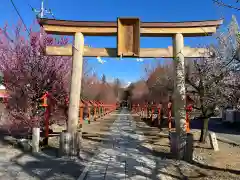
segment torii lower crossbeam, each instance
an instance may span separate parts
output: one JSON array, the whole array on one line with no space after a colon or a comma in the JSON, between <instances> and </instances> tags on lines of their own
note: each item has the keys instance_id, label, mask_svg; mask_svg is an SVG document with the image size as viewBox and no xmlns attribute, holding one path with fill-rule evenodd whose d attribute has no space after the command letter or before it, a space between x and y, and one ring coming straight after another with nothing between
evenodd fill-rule
<instances>
[{"instance_id":1,"label":"torii lower crossbeam","mask_svg":"<svg viewBox=\"0 0 240 180\"><path fill-rule=\"evenodd\" d=\"M173 56L173 50L172 46L167 48L140 48L140 53L139 57L142 58L172 58ZM117 48L90 48L85 46L84 49L83 56L86 57L98 57L96 56L105 57L116 57L117 55ZM72 56L73 54L73 50L74 48L70 45L66 46L47 46L46 49L46 54L52 56ZM210 54L206 48L193 48L187 47L185 46L183 50L184 58L188 58L209 57Z\"/></svg>"}]
</instances>

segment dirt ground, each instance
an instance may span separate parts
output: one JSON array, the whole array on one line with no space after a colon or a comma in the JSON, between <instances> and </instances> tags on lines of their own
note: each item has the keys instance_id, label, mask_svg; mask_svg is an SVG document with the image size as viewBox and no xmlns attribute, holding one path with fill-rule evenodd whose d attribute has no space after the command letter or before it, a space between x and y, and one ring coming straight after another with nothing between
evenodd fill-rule
<instances>
[{"instance_id":1,"label":"dirt ground","mask_svg":"<svg viewBox=\"0 0 240 180\"><path fill-rule=\"evenodd\" d=\"M82 147L81 152L83 160L86 160L94 154L98 148L100 144L105 143L103 142L107 140L106 136L107 137L109 133L109 129L112 124L116 119L117 116L108 114L109 115L104 116L104 118L100 118L95 121L91 121L90 125L88 123L84 121L82 128L82 138L83 136L81 147ZM49 140L49 146L54 148L58 148L59 146L59 142L58 137L57 137L52 136ZM66 128L64 127L55 126L53 129L54 132L58 133L62 131L62 130Z\"/></svg>"},{"instance_id":2,"label":"dirt ground","mask_svg":"<svg viewBox=\"0 0 240 180\"><path fill-rule=\"evenodd\" d=\"M193 132L194 136L194 160L192 164L184 162L182 166L173 162L173 165L168 167L168 171L172 172L172 176L176 179L195 179L204 180L211 179L213 180L240 179L240 147L230 145L222 142L218 142L220 151L214 152L210 147L210 143L202 144L198 143L197 139L199 139L199 132ZM146 123L140 120L139 116L133 115L134 119L137 125L137 128L144 133L146 140L146 146L151 147L152 151L158 156L165 158L171 158L169 140L167 135L168 133L166 128L161 131L156 127L151 127Z\"/></svg>"},{"instance_id":3,"label":"dirt ground","mask_svg":"<svg viewBox=\"0 0 240 180\"><path fill-rule=\"evenodd\" d=\"M52 125L54 132L49 139L49 147L43 148L41 152L36 154L25 152L18 148L16 141L16 139L9 136L1 137L0 146L0 180L5 179L11 180L24 179L46 179L48 180L53 179L57 179L74 180L78 178L82 172L87 162L94 154L99 146L105 139L109 132L109 128L116 118L116 116L112 115L106 115L105 117L89 124L83 124L83 139L81 153L81 159L73 158L69 159L64 157L58 158L59 134L65 127L54 125L56 126Z\"/></svg>"}]
</instances>

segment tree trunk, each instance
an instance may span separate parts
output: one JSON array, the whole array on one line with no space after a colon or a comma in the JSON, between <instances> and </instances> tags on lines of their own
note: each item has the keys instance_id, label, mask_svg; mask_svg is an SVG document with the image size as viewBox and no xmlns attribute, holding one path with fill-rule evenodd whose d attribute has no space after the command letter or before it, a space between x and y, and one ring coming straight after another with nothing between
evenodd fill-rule
<instances>
[{"instance_id":1,"label":"tree trunk","mask_svg":"<svg viewBox=\"0 0 240 180\"><path fill-rule=\"evenodd\" d=\"M202 125L200 139L199 141L202 143L205 143L206 141L206 139L208 135L208 125L209 119L207 118L203 118L202 121Z\"/></svg>"}]
</instances>

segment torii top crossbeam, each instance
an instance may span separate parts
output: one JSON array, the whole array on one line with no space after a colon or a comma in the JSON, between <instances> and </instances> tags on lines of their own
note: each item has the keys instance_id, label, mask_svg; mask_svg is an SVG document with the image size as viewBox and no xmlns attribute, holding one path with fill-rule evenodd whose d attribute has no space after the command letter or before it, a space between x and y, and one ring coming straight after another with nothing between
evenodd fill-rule
<instances>
[{"instance_id":1,"label":"torii top crossbeam","mask_svg":"<svg viewBox=\"0 0 240 180\"><path fill-rule=\"evenodd\" d=\"M94 48L84 47L84 56L93 57L99 56L110 57L122 56L129 57L141 57L145 58L152 57L154 58L159 57L166 58L173 57L173 52L171 47L167 48L140 48L140 36L151 37L172 37L176 34L181 34L185 37L202 36L207 36L215 33L217 29L223 22L223 20L194 21L184 22L140 22L139 18L118 18L116 22L102 21L72 21L48 19L38 19L39 23L48 34L73 35L79 32L86 36L117 36L117 48ZM53 46L48 46L45 53L49 55L72 56L72 46L61 47ZM183 53L186 58L202 57L207 55L205 48L194 48L184 47Z\"/></svg>"},{"instance_id":2,"label":"torii top crossbeam","mask_svg":"<svg viewBox=\"0 0 240 180\"><path fill-rule=\"evenodd\" d=\"M140 22L140 32L141 36L150 37L160 37L171 36L177 33L182 33L185 37L198 36L203 36L210 35L216 32L216 30L223 22L223 19L218 20L197 21L175 22ZM101 21L73 21L65 20L43 19L38 19L40 25L44 26L45 31L52 34L71 35L77 32L82 32L86 36L113 36L117 35L117 22Z\"/></svg>"}]
</instances>

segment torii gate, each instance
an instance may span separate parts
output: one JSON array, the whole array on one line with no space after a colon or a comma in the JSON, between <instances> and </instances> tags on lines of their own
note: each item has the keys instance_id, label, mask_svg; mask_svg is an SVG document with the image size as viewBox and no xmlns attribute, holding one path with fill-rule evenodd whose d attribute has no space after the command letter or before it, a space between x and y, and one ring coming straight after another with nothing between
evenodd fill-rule
<instances>
[{"instance_id":1,"label":"torii gate","mask_svg":"<svg viewBox=\"0 0 240 180\"><path fill-rule=\"evenodd\" d=\"M137 18L118 18L116 22L78 21L72 21L48 19L38 19L39 23L48 34L69 35L75 36L74 46L67 46L63 47L51 46L46 47L46 55L73 56L71 81L70 100L68 118L68 132L75 132L77 129L81 84L83 56L88 57L94 57L98 56L105 57L131 57L154 58L174 58L175 74L175 94L174 98L176 102L174 107L176 122L176 130L179 134L182 128L184 129L186 114L185 108L186 104L184 68L184 58L193 58L207 56L204 48L196 48L184 47L184 37L191 37L212 35L223 22L223 20L195 21L187 22L142 22ZM84 36L117 36L117 48L90 48L84 45ZM145 37L172 37L173 43L173 47L163 48L140 48L140 36Z\"/></svg>"}]
</instances>

